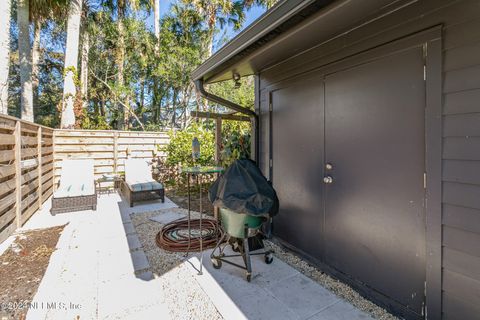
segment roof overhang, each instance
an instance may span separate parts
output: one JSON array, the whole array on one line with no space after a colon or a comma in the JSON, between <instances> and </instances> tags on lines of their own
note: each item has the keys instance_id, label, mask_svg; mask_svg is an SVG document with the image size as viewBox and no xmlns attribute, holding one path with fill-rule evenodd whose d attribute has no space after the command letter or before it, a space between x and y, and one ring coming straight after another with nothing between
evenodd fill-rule
<instances>
[{"instance_id":1,"label":"roof overhang","mask_svg":"<svg viewBox=\"0 0 480 320\"><path fill-rule=\"evenodd\" d=\"M244 76L256 74L308 49L319 45L359 27L386 13L417 1L418 0L282 0L273 7L208 59L192 73L193 80L200 80L206 83L210 83L232 79L234 73Z\"/></svg>"}]
</instances>

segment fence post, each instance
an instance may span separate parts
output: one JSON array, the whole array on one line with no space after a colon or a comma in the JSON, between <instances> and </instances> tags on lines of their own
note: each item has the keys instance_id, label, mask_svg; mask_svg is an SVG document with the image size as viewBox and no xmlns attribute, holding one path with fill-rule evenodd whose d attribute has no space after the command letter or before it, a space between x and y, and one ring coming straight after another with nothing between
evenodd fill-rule
<instances>
[{"instance_id":1,"label":"fence post","mask_svg":"<svg viewBox=\"0 0 480 320\"><path fill-rule=\"evenodd\" d=\"M16 209L16 222L17 228L20 228L22 223L21 218L21 160L21 122L16 120L15 131L15 171L16 201L15 205Z\"/></svg>"},{"instance_id":2,"label":"fence post","mask_svg":"<svg viewBox=\"0 0 480 320\"><path fill-rule=\"evenodd\" d=\"M37 187L38 195L38 208L41 209L43 203L42 176L42 127L39 126L37 132L37 162L38 184L38 189Z\"/></svg>"},{"instance_id":3,"label":"fence post","mask_svg":"<svg viewBox=\"0 0 480 320\"><path fill-rule=\"evenodd\" d=\"M57 130L53 130L52 135L52 154L53 158L52 163L53 167L52 172L53 176L52 177L52 191L55 192L56 190L56 185L57 185L55 180L56 178L56 165L57 159L55 143L56 145L56 134Z\"/></svg>"},{"instance_id":4,"label":"fence post","mask_svg":"<svg viewBox=\"0 0 480 320\"><path fill-rule=\"evenodd\" d=\"M118 132L116 131L114 131L114 169L114 174L117 174L118 162L117 164L118 158Z\"/></svg>"}]
</instances>

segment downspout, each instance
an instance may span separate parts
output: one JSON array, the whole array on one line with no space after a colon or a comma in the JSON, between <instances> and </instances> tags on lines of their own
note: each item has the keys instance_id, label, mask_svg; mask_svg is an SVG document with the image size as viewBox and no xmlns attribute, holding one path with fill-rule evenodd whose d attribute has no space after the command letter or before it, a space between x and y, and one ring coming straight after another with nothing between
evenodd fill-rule
<instances>
[{"instance_id":1,"label":"downspout","mask_svg":"<svg viewBox=\"0 0 480 320\"><path fill-rule=\"evenodd\" d=\"M195 85L197 89L201 96L210 101L224 106L230 109L246 115L253 119L254 124L254 128L255 136L254 134L255 152L255 158L253 159L258 165L259 147L259 118L257 114L253 111L247 108L241 106L235 103L208 92L205 90L204 85L203 79L195 80Z\"/></svg>"}]
</instances>

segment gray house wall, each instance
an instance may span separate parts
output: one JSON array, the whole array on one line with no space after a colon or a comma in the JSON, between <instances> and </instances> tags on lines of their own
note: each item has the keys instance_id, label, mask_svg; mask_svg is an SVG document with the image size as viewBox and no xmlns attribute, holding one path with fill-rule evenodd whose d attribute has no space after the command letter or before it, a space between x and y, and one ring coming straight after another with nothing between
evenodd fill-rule
<instances>
[{"instance_id":1,"label":"gray house wall","mask_svg":"<svg viewBox=\"0 0 480 320\"><path fill-rule=\"evenodd\" d=\"M268 97L270 88L282 81L351 55L438 25L442 25L442 108L443 112L442 127L442 208L441 216L442 226L442 319L480 319L480 1L476 0L453 1L439 0L428 0L411 3L399 0L396 5L398 9L392 13L367 23L352 31L289 59L260 73L257 80L258 97L257 110L260 115L260 144L259 165L268 178L270 174L270 147L269 108ZM294 128L282 128L291 131L294 135Z\"/></svg>"}]
</instances>

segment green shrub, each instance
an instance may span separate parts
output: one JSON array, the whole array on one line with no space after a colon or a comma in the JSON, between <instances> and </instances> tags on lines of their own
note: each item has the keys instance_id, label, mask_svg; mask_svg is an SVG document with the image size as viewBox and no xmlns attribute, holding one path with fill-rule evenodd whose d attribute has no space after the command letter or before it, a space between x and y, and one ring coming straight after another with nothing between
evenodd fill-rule
<instances>
[{"instance_id":1,"label":"green shrub","mask_svg":"<svg viewBox=\"0 0 480 320\"><path fill-rule=\"evenodd\" d=\"M203 122L193 123L188 127L182 130L168 132L170 141L167 146L160 147L160 151L166 152L166 158L161 160L159 179L168 186L174 186L178 188L183 188L186 184L185 175L179 175L179 168L183 166L189 166L200 165L202 166L215 165L215 141L213 121L205 121ZM246 122L230 121L223 121L222 128L221 165L227 167L236 159L250 157L250 133L251 128L250 123ZM194 137L197 137L200 143L200 159L194 162L192 156L192 141Z\"/></svg>"},{"instance_id":2,"label":"green shrub","mask_svg":"<svg viewBox=\"0 0 480 320\"><path fill-rule=\"evenodd\" d=\"M251 127L250 123L246 122L230 121L224 121L222 128L222 139L221 160L223 167L228 167L234 160L239 159L250 158L251 152L250 145L251 147Z\"/></svg>"},{"instance_id":3,"label":"green shrub","mask_svg":"<svg viewBox=\"0 0 480 320\"><path fill-rule=\"evenodd\" d=\"M213 132L207 129L200 123L192 123L190 126L182 130L174 131L170 131L169 134L170 141L168 145L161 148L161 151L167 152L166 165L171 166L175 166L179 165L186 166L200 165L204 166L209 165L214 165L214 157L215 149L214 136ZM194 163L192 156L192 141L194 137L197 137L200 143L200 158Z\"/></svg>"}]
</instances>

